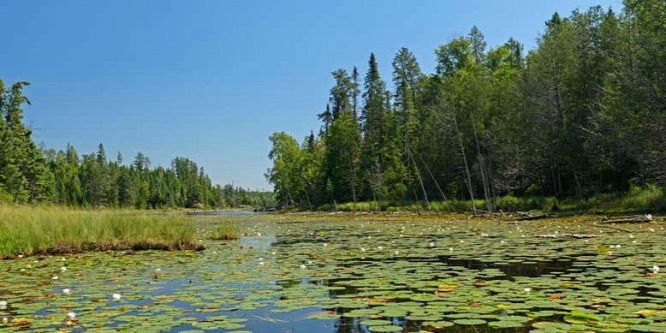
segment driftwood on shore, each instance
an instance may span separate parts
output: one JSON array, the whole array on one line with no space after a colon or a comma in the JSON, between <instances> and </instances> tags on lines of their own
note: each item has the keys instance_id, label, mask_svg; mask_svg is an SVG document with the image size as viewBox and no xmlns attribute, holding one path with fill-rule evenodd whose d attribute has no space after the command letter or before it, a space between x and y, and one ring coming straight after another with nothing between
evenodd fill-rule
<instances>
[{"instance_id":1,"label":"driftwood on shore","mask_svg":"<svg viewBox=\"0 0 666 333\"><path fill-rule=\"evenodd\" d=\"M554 238L552 239L559 238L582 239L596 238L601 236L600 235L592 234L582 234L560 233L556 233L554 234L547 234L537 235L534 237L539 238Z\"/></svg>"},{"instance_id":2,"label":"driftwood on shore","mask_svg":"<svg viewBox=\"0 0 666 333\"><path fill-rule=\"evenodd\" d=\"M605 224L618 223L645 223L650 222L654 220L653 216L650 214L647 214L643 215L638 215L620 219L609 220L605 220L598 222L601 223Z\"/></svg>"},{"instance_id":3,"label":"driftwood on shore","mask_svg":"<svg viewBox=\"0 0 666 333\"><path fill-rule=\"evenodd\" d=\"M514 221L530 221L543 219L550 218L559 218L575 216L583 214L583 213L579 211L567 213L553 214L544 213L540 214L532 215L531 211L526 212L515 212L519 217Z\"/></svg>"},{"instance_id":4,"label":"driftwood on shore","mask_svg":"<svg viewBox=\"0 0 666 333\"><path fill-rule=\"evenodd\" d=\"M550 217L555 217L548 214L541 214L537 215L530 215L524 216L518 219L518 221L526 221L542 219Z\"/></svg>"},{"instance_id":5,"label":"driftwood on shore","mask_svg":"<svg viewBox=\"0 0 666 333\"><path fill-rule=\"evenodd\" d=\"M622 231L624 232L631 233L632 231L628 229L616 227L608 225L599 225L595 223L593 223L589 225L593 227L612 229L613 230Z\"/></svg>"}]
</instances>

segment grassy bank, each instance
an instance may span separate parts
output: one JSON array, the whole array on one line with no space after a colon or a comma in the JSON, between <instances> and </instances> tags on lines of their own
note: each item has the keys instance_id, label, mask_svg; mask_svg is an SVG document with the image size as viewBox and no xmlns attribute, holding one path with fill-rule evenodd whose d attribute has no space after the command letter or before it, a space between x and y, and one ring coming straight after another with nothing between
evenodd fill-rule
<instances>
[{"instance_id":1,"label":"grassy bank","mask_svg":"<svg viewBox=\"0 0 666 333\"><path fill-rule=\"evenodd\" d=\"M0 258L12 257L17 255L54 254L70 253L94 250L124 250L128 249L139 250L149 249L172 250L197 249L198 245L195 241L195 229L189 225L183 215L177 214L158 215L154 212L108 210L80 210L57 207L36 207L5 205L0 205Z\"/></svg>"},{"instance_id":2,"label":"grassy bank","mask_svg":"<svg viewBox=\"0 0 666 333\"><path fill-rule=\"evenodd\" d=\"M644 187L634 187L626 193L616 193L602 194L584 199L559 199L555 197L517 197L509 195L497 198L495 202L498 211L509 212L535 210L547 212L554 211L584 211L592 213L649 213L666 211L666 197L663 190L656 186L649 185ZM376 211L399 212L418 212L427 211L427 205L423 202L400 202L379 201L375 202L365 202L333 204L320 205L317 210L326 211L356 211L367 212ZM431 201L430 205L433 212L442 213L451 213L472 212L472 200L447 200L445 201ZM486 209L486 201L477 199L474 203L478 209L482 211Z\"/></svg>"}]
</instances>

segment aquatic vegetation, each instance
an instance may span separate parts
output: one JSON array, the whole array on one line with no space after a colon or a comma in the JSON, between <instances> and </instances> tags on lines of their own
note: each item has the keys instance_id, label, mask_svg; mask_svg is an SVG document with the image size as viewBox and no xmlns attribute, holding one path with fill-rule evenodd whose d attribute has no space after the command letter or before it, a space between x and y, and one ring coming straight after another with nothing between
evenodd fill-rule
<instances>
[{"instance_id":1,"label":"aquatic vegetation","mask_svg":"<svg viewBox=\"0 0 666 333\"><path fill-rule=\"evenodd\" d=\"M81 210L53 207L33 207L0 205L0 258L26 255L71 253L92 250L155 249L168 250L194 249L200 246L194 240L194 228L188 224L184 216L177 214L160 214L136 211L102 210ZM68 269L61 265L60 271L64 272Z\"/></svg>"},{"instance_id":2,"label":"aquatic vegetation","mask_svg":"<svg viewBox=\"0 0 666 333\"><path fill-rule=\"evenodd\" d=\"M476 219L408 216L337 216L297 214L240 216L231 218L190 217L207 250L199 252L185 251L95 252L66 255L67 272L60 272L63 256L26 257L2 262L7 269L0 270L0 299L7 302L0 318L8 318L0 330L51 330L56 329L170 331L203 330L265 332L419 332L525 332L550 333L574 331L616 332L660 332L666 328L666 278L649 269L666 263L666 241L662 222L626 226L632 233L594 229L582 217L511 223ZM243 236L237 241L220 242L208 240L217 223L234 223ZM589 239L536 238L535 235L562 233L594 233L601 236ZM59 280L51 280L52 273L59 272ZM65 295L65 288L76 291Z\"/></svg>"},{"instance_id":3,"label":"aquatic vegetation","mask_svg":"<svg viewBox=\"0 0 666 333\"><path fill-rule=\"evenodd\" d=\"M216 226L212 233L210 239L215 240L237 240L240 236L240 230L237 224L228 222L226 223L223 222Z\"/></svg>"}]
</instances>

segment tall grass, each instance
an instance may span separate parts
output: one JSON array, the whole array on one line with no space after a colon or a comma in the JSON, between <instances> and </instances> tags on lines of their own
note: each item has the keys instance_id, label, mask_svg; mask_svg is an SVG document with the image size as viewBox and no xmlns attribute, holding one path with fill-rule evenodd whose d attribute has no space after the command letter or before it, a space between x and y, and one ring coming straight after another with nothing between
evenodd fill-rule
<instances>
[{"instance_id":1,"label":"tall grass","mask_svg":"<svg viewBox=\"0 0 666 333\"><path fill-rule=\"evenodd\" d=\"M96 211L71 209L59 207L45 207L0 205L0 258L12 257L17 255L56 254L96 250L109 250L132 249L137 250L150 249L171 250L196 249L198 245L195 241L195 229L187 223L185 216L173 214L159 215L153 212L106 210Z\"/></svg>"},{"instance_id":2,"label":"tall grass","mask_svg":"<svg viewBox=\"0 0 666 333\"><path fill-rule=\"evenodd\" d=\"M212 230L212 234L210 239L215 240L235 240L239 238L241 234L240 227L237 223L234 223L230 221L225 221L220 223Z\"/></svg>"}]
</instances>

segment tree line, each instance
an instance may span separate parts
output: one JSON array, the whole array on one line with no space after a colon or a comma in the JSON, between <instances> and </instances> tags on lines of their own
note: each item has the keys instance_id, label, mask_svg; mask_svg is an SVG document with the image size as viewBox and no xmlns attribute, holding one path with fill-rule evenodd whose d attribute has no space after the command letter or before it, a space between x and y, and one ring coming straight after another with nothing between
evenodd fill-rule
<instances>
[{"instance_id":1,"label":"tree line","mask_svg":"<svg viewBox=\"0 0 666 333\"><path fill-rule=\"evenodd\" d=\"M26 82L18 82L6 88L0 79L0 201L19 203L51 203L82 207L151 208L220 208L246 205L265 207L274 205L273 194L249 190L231 185L214 185L203 169L190 159L178 157L172 160L170 167L151 167L150 159L139 152L131 163L125 164L120 152L114 161L108 158L103 145L99 144L97 152L79 155L71 144L64 150L45 149L37 146L32 139L32 132L23 122L22 106L31 102L23 95L22 89L30 84Z\"/></svg>"},{"instance_id":2,"label":"tree line","mask_svg":"<svg viewBox=\"0 0 666 333\"><path fill-rule=\"evenodd\" d=\"M392 201L418 201L429 205L430 200L484 198L486 211L494 211L496 197L507 194L536 196L585 197L600 193L627 191L632 185L654 184L666 187L666 2L662 0L625 0L620 13L597 6L562 17L556 13L545 24L545 31L537 40L537 47L525 54L523 45L511 37L506 43L489 49L480 30L474 26L468 35L456 38L435 49L436 73L424 74L415 56L406 48L401 48L392 60L391 88L379 73L376 57L372 53L362 83L357 68L332 71L334 82L326 108L318 116L323 123L318 133L312 133L301 142L283 132L271 134L272 149L269 156L273 163L266 176L273 185L280 204L312 208L325 203L387 200Z\"/></svg>"}]
</instances>

